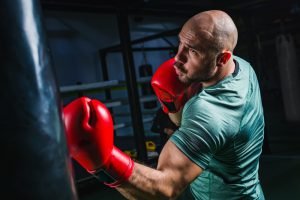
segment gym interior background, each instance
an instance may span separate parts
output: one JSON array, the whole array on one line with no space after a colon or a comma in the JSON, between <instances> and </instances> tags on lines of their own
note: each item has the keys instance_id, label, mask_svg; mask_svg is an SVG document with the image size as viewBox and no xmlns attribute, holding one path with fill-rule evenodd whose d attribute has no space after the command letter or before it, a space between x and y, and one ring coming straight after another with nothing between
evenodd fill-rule
<instances>
[{"instance_id":1,"label":"gym interior background","mask_svg":"<svg viewBox=\"0 0 300 200\"><path fill-rule=\"evenodd\" d=\"M63 105L78 97L83 95L103 101L109 108L113 116L115 126L115 142L117 146L128 153L134 158L151 166L155 166L157 157L165 139L159 131L154 131L152 125L154 117L159 105L150 87L149 82L153 73L161 63L175 55L178 43L177 36L183 23L190 17L200 11L211 9L220 9L229 13L235 21L239 31L239 39L235 54L244 58L252 64L257 74L260 83L266 122L265 135L265 141L260 168L260 176L266 199L276 200L287 199L300 199L300 60L299 56L300 48L300 0L275 1L269 0L257 0L243 1L235 0L221 1L211 0L207 1L191 0L182 1L178 0L112 0L108 1L82 0L41 0L36 2L41 8L41 16L44 27L59 94L57 94ZM84 171L76 162L72 162L76 197L81 200L106 199L123 199L117 192L104 186Z\"/></svg>"}]
</instances>

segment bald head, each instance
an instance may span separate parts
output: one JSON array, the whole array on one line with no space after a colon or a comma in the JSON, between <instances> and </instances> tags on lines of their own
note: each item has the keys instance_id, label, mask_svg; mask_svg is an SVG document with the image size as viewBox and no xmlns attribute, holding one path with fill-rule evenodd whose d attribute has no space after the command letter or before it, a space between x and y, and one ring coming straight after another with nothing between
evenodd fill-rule
<instances>
[{"instance_id":1,"label":"bald head","mask_svg":"<svg viewBox=\"0 0 300 200\"><path fill-rule=\"evenodd\" d=\"M218 10L211 10L209 11L205 11L195 15L191 18L184 24L183 28L189 29L195 36L201 39L204 45L203 49L210 48L213 50L219 51L226 50L233 51L237 43L238 34L237 29L232 19L229 15L222 11Z\"/></svg>"}]
</instances>

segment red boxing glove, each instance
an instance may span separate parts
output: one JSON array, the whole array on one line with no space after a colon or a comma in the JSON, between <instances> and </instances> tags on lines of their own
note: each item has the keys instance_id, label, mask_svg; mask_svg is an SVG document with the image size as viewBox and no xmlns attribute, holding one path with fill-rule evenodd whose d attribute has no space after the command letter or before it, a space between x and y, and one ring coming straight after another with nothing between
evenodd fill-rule
<instances>
[{"instance_id":1,"label":"red boxing glove","mask_svg":"<svg viewBox=\"0 0 300 200\"><path fill-rule=\"evenodd\" d=\"M187 86L179 80L174 68L175 59L171 58L165 62L160 65L154 74L151 80L151 84L154 91L156 95L161 103L163 110L166 113L175 113L179 111L183 106L185 102L185 96L184 96Z\"/></svg>"},{"instance_id":2,"label":"red boxing glove","mask_svg":"<svg viewBox=\"0 0 300 200\"><path fill-rule=\"evenodd\" d=\"M161 103L163 111L166 113L175 113L179 111L190 98L202 88L202 84L200 82L189 85L182 83L179 79L174 67L175 59L171 58L160 65L152 77L151 81L151 85L157 97Z\"/></svg>"},{"instance_id":3,"label":"red boxing glove","mask_svg":"<svg viewBox=\"0 0 300 200\"><path fill-rule=\"evenodd\" d=\"M92 100L86 97L81 97L68 104L63 110L67 141L70 153L73 158L92 175L97 176L97 173L102 170L107 174L113 178L116 181L112 183L104 183L111 187L118 187L123 181L127 181L133 171L134 163L132 159L113 145L113 122L109 111L104 104L96 100Z\"/></svg>"},{"instance_id":4,"label":"red boxing glove","mask_svg":"<svg viewBox=\"0 0 300 200\"><path fill-rule=\"evenodd\" d=\"M175 113L179 111L183 107L187 100L193 96L198 90L199 92L199 87L201 83L193 84L189 86L181 82L178 77L174 68L175 59L171 58L160 65L154 74L151 80L151 84L154 91L156 95L161 103L164 113Z\"/></svg>"}]
</instances>

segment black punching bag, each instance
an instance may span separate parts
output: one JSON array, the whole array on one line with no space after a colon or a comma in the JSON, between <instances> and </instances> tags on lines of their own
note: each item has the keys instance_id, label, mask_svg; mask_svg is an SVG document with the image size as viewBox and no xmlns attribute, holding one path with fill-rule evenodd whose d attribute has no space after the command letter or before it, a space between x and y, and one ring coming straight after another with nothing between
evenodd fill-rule
<instances>
[{"instance_id":1,"label":"black punching bag","mask_svg":"<svg viewBox=\"0 0 300 200\"><path fill-rule=\"evenodd\" d=\"M7 199L50 200L72 200L77 199L74 181L72 177L71 166L71 161L67 151L61 113L61 105L58 90L53 72L51 60L47 43L43 27L41 9L38 0L0 0L0 79L2 87L0 101L0 125L1 129L0 136L0 148L1 158L0 167L1 187L0 191L2 197Z\"/></svg>"}]
</instances>

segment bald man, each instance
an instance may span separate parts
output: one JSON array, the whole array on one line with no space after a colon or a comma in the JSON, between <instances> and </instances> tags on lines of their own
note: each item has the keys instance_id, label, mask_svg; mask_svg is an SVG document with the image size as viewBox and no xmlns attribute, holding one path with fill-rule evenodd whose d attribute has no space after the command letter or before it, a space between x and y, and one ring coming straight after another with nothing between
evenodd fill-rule
<instances>
[{"instance_id":1,"label":"bald man","mask_svg":"<svg viewBox=\"0 0 300 200\"><path fill-rule=\"evenodd\" d=\"M264 135L264 118L259 85L254 71L249 63L232 54L237 43L238 35L237 29L231 17L223 11L215 10L209 10L198 14L189 19L183 26L179 34L179 45L174 67L179 78L182 82L189 84L201 81L203 88L186 103L180 115L180 127L172 135L164 147L159 158L157 168L153 169L138 163L134 165L133 171L128 181L117 187L119 192L129 199L149 199L153 200L162 199L197 199L201 200L212 199L220 200L247 199L265 199L261 188L258 174L259 160L261 154Z\"/></svg>"}]
</instances>

